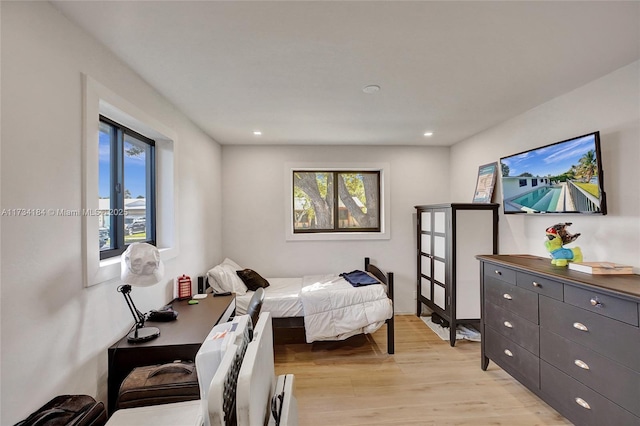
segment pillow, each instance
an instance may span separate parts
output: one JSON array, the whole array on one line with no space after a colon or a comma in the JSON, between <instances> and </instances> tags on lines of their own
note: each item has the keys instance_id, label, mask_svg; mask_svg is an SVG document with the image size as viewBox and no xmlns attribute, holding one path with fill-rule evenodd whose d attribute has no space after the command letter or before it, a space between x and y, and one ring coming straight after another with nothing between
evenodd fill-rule
<instances>
[{"instance_id":1,"label":"pillow","mask_svg":"<svg viewBox=\"0 0 640 426\"><path fill-rule=\"evenodd\" d=\"M261 276L256 272L250 269L245 269L243 270L238 270L236 273L244 283L249 290L255 291L259 288L265 288L270 285L268 281Z\"/></svg>"},{"instance_id":2,"label":"pillow","mask_svg":"<svg viewBox=\"0 0 640 426\"><path fill-rule=\"evenodd\" d=\"M241 279L237 275L235 271L243 268L229 258L225 258L223 262L208 271L207 275L209 283L215 293L231 292L240 295L246 294L247 288Z\"/></svg>"},{"instance_id":3,"label":"pillow","mask_svg":"<svg viewBox=\"0 0 640 426\"><path fill-rule=\"evenodd\" d=\"M224 271L222 265L218 265L208 271L207 274L208 282L212 289L214 293L220 293L229 292L233 290L231 288L227 288L225 280L223 279Z\"/></svg>"},{"instance_id":4,"label":"pillow","mask_svg":"<svg viewBox=\"0 0 640 426\"><path fill-rule=\"evenodd\" d=\"M244 269L232 260L226 257L222 263L223 265L226 264L231 265L234 269L235 270L239 270Z\"/></svg>"},{"instance_id":5,"label":"pillow","mask_svg":"<svg viewBox=\"0 0 640 426\"><path fill-rule=\"evenodd\" d=\"M226 291L231 291L239 295L244 295L247 291L247 287L244 282L240 279L236 273L236 268L232 265L224 263L221 265L224 271L223 279L225 280L226 284L225 286L231 289Z\"/></svg>"}]
</instances>

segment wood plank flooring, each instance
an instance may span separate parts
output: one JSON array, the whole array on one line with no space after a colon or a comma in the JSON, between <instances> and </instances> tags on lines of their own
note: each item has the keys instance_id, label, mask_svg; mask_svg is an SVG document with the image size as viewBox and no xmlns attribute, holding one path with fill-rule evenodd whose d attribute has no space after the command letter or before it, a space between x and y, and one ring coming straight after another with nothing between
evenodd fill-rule
<instances>
[{"instance_id":1,"label":"wood plank flooring","mask_svg":"<svg viewBox=\"0 0 640 426\"><path fill-rule=\"evenodd\" d=\"M384 326L372 335L355 336L343 342L319 342L312 344L275 344L276 374L295 373L300 426L395 425L571 425L568 421L492 362L486 372L480 369L480 343L459 340L453 348L434 333L418 318L412 315L397 315L396 320L396 352L393 356L386 353L386 330Z\"/></svg>"}]
</instances>

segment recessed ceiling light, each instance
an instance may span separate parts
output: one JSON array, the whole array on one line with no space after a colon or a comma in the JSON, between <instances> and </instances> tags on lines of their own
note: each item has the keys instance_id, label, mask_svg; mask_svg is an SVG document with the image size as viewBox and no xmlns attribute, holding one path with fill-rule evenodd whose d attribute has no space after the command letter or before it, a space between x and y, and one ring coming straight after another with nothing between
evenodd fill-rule
<instances>
[{"instance_id":1,"label":"recessed ceiling light","mask_svg":"<svg viewBox=\"0 0 640 426\"><path fill-rule=\"evenodd\" d=\"M433 135L433 132L425 132L424 135L425 137L429 137Z\"/></svg>"},{"instance_id":2,"label":"recessed ceiling light","mask_svg":"<svg viewBox=\"0 0 640 426\"><path fill-rule=\"evenodd\" d=\"M367 85L362 89L364 93L371 94L378 92L380 90L380 86L376 85Z\"/></svg>"},{"instance_id":3,"label":"recessed ceiling light","mask_svg":"<svg viewBox=\"0 0 640 426\"><path fill-rule=\"evenodd\" d=\"M260 131L255 131L252 133L256 136L261 136L262 134L262 132Z\"/></svg>"}]
</instances>

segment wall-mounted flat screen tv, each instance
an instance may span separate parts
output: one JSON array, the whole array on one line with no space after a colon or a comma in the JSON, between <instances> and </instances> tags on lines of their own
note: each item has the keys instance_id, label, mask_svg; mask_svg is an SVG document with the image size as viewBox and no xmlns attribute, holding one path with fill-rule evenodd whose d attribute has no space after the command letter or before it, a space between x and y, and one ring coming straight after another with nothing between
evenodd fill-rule
<instances>
[{"instance_id":1,"label":"wall-mounted flat screen tv","mask_svg":"<svg viewBox=\"0 0 640 426\"><path fill-rule=\"evenodd\" d=\"M606 200L604 191L599 131L505 157L500 159L504 214L526 213L531 214L555 214L559 213L580 214L606 214Z\"/></svg>"}]
</instances>

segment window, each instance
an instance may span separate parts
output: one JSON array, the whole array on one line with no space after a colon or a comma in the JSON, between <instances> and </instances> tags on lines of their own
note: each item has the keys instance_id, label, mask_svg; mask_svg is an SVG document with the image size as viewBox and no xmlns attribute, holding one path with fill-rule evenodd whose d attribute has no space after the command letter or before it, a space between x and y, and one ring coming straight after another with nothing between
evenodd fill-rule
<instances>
[{"instance_id":1,"label":"window","mask_svg":"<svg viewBox=\"0 0 640 426\"><path fill-rule=\"evenodd\" d=\"M519 179L519 187L527 186L527 179Z\"/></svg>"},{"instance_id":2,"label":"window","mask_svg":"<svg viewBox=\"0 0 640 426\"><path fill-rule=\"evenodd\" d=\"M293 192L292 208L293 234L313 233L381 232L381 174L379 170L370 171L346 170L292 170Z\"/></svg>"},{"instance_id":3,"label":"window","mask_svg":"<svg viewBox=\"0 0 640 426\"><path fill-rule=\"evenodd\" d=\"M98 213L100 258L104 259L120 255L131 242L142 242L155 243L155 141L101 115L99 126L99 134Z\"/></svg>"},{"instance_id":4,"label":"window","mask_svg":"<svg viewBox=\"0 0 640 426\"><path fill-rule=\"evenodd\" d=\"M531 182L531 186L534 187L538 185L538 180L536 179L532 179Z\"/></svg>"},{"instance_id":5,"label":"window","mask_svg":"<svg viewBox=\"0 0 640 426\"><path fill-rule=\"evenodd\" d=\"M139 141L154 140L156 145L151 150L155 161L145 158L156 168L154 179L148 181L156 190L146 192L155 198L154 203L144 194L136 194L145 196L145 208L144 221L139 220L130 237L140 237L143 221L145 228L145 240L154 241L160 252L161 260L166 261L179 256L179 237L176 217L178 194L175 171L176 155L179 149L178 134L160 119L154 116L153 104L143 107L131 102L84 73L83 78L84 101L83 106L83 124L82 209L87 213L82 215L83 240L82 248L83 258L83 280L85 286L91 286L117 279L120 275L120 257L115 255L106 258L101 249L106 243L111 250L118 236L112 237L120 227L111 225L111 216L107 219L101 206L108 202L100 200L100 138L105 128L100 119L102 116L132 131L134 145ZM149 218L146 213L155 209L155 217ZM123 245L128 233L124 232L124 224L122 230ZM124 184L123 188L127 188L127 176L123 176ZM136 204L141 205L142 201L134 197ZM122 167L124 170L124 154L122 154ZM109 206L112 197L109 192ZM114 210L106 213L120 213ZM127 205L127 210L135 208Z\"/></svg>"}]
</instances>

